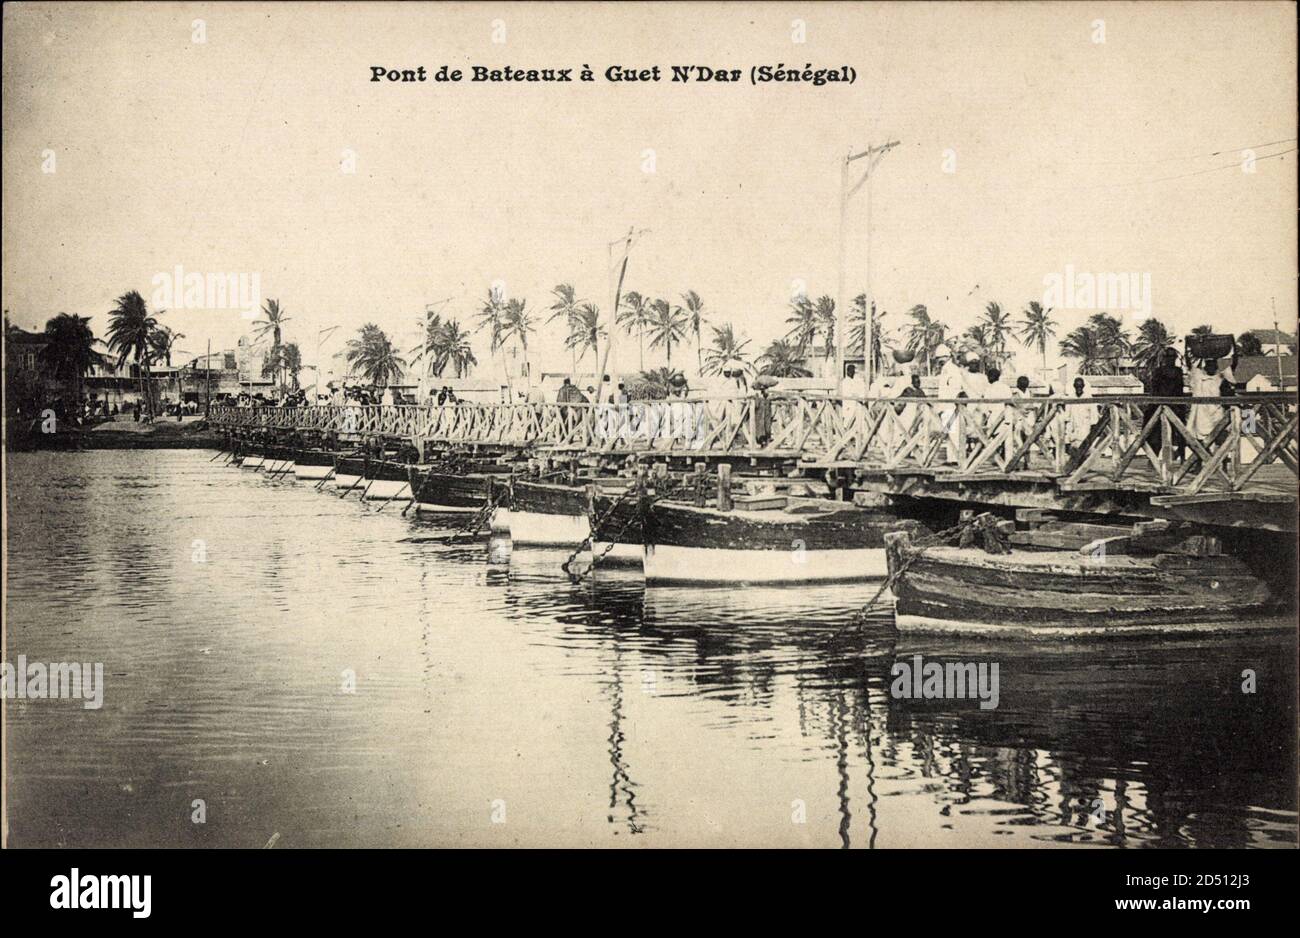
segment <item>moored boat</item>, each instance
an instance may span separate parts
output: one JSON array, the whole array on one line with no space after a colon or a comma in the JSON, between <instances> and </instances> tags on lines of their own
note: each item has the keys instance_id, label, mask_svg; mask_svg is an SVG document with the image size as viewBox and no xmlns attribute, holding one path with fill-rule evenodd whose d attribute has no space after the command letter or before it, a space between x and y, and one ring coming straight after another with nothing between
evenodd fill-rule
<instances>
[{"instance_id":1,"label":"moored boat","mask_svg":"<svg viewBox=\"0 0 1300 938\"><path fill-rule=\"evenodd\" d=\"M1012 637L1049 638L1082 638L1235 632L1277 629L1279 603L1270 589L1241 559L1221 553L1216 538L1199 535L1142 535L1098 539L1079 549L987 551L975 546L941 546L918 548L905 534L888 537L888 553L897 627L902 631L997 634Z\"/></svg>"},{"instance_id":2,"label":"moored boat","mask_svg":"<svg viewBox=\"0 0 1300 938\"><path fill-rule=\"evenodd\" d=\"M736 584L778 584L848 582L883 578L888 570L883 541L886 533L897 530L922 533L926 530L920 522L902 518L890 511L817 498L775 496L752 500L749 507L738 504L728 510L669 501L653 503L644 514L644 569L647 583Z\"/></svg>"},{"instance_id":3,"label":"moored boat","mask_svg":"<svg viewBox=\"0 0 1300 938\"><path fill-rule=\"evenodd\" d=\"M262 468L268 475L279 476L286 476L291 475L295 464L296 451L292 448L287 446L270 446L265 449Z\"/></svg>"},{"instance_id":4,"label":"moored boat","mask_svg":"<svg viewBox=\"0 0 1300 938\"><path fill-rule=\"evenodd\" d=\"M590 534L587 493L583 488L559 484L514 480L511 486L509 524L511 543L516 546L555 547L578 547Z\"/></svg>"},{"instance_id":5,"label":"moored boat","mask_svg":"<svg viewBox=\"0 0 1300 938\"><path fill-rule=\"evenodd\" d=\"M364 463L360 489L363 500L395 501L409 500L411 496L409 465L395 460L371 458Z\"/></svg>"},{"instance_id":6,"label":"moored boat","mask_svg":"<svg viewBox=\"0 0 1300 938\"><path fill-rule=\"evenodd\" d=\"M364 476L367 460L364 456L335 456L335 470L331 483L336 490L343 494L358 490L364 483Z\"/></svg>"},{"instance_id":7,"label":"moored boat","mask_svg":"<svg viewBox=\"0 0 1300 938\"><path fill-rule=\"evenodd\" d=\"M334 453L321 449L305 449L297 452L294 464L293 472L296 478L304 480L322 480L334 470Z\"/></svg>"},{"instance_id":8,"label":"moored boat","mask_svg":"<svg viewBox=\"0 0 1300 938\"><path fill-rule=\"evenodd\" d=\"M416 511L426 513L473 513L481 510L489 498L500 503L507 500L509 472L503 468L495 472L483 471L485 467L479 466L465 470L449 467L409 467L408 471L413 492ZM494 511L494 515L506 510L503 504Z\"/></svg>"}]
</instances>

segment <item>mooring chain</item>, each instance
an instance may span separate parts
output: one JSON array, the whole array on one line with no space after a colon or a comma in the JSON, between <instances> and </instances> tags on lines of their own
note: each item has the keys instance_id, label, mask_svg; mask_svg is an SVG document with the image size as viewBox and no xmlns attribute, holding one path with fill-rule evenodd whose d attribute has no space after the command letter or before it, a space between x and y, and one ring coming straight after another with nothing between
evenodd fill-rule
<instances>
[{"instance_id":1,"label":"mooring chain","mask_svg":"<svg viewBox=\"0 0 1300 938\"><path fill-rule=\"evenodd\" d=\"M602 525L637 488L637 484L633 482L626 490L622 492L605 513L598 519L594 519L588 514L589 528L589 533L560 567L575 583L580 580L594 569L595 563L595 557L589 569L577 574L571 569L571 565L582 552L593 548L593 540Z\"/></svg>"},{"instance_id":2,"label":"mooring chain","mask_svg":"<svg viewBox=\"0 0 1300 938\"><path fill-rule=\"evenodd\" d=\"M599 555L594 554L588 567L579 573L571 569L571 565L584 550L594 550L594 541L598 536L601 529L618 508L636 490L637 486L635 482L623 492L599 519L588 516L590 533L561 566L565 572L575 584L594 572L596 567L617 545L621 537L633 524L642 519L642 513L638 511L622 524L618 530L612 535ZM670 496L679 487L673 479L665 478L661 487L657 485L655 495L647 499L644 508L648 508L659 501Z\"/></svg>"},{"instance_id":3,"label":"mooring chain","mask_svg":"<svg viewBox=\"0 0 1300 938\"><path fill-rule=\"evenodd\" d=\"M642 517L639 511L628 518L609 539L601 553L593 556L591 566L582 575L584 576L593 572L596 566L612 551L626 531ZM647 499L644 508L649 508L658 501L669 496L674 489L674 485L668 484L669 480L665 480L665 485L662 491L657 490L655 495ZM597 537L599 529L603 524L603 520L592 526L592 538Z\"/></svg>"},{"instance_id":4,"label":"mooring chain","mask_svg":"<svg viewBox=\"0 0 1300 938\"><path fill-rule=\"evenodd\" d=\"M868 624L871 612L885 592L890 589L902 574L929 548L939 546L958 537L967 529L977 525L979 518L972 518L918 541L909 557L900 564L898 568L889 575L873 596L854 616L854 623L860 626Z\"/></svg>"},{"instance_id":5,"label":"mooring chain","mask_svg":"<svg viewBox=\"0 0 1300 938\"><path fill-rule=\"evenodd\" d=\"M457 540L463 537L473 538L477 536L482 526L490 517L497 505L497 499L495 493L488 496L483 505L476 513L473 519L459 530L453 534L450 540Z\"/></svg>"}]
</instances>

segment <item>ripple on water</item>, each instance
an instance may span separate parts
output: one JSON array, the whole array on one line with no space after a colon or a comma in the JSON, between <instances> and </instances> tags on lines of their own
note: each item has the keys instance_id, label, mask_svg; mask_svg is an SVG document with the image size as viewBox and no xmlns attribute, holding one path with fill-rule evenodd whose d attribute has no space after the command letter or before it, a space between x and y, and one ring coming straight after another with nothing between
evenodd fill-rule
<instances>
[{"instance_id":1,"label":"ripple on water","mask_svg":"<svg viewBox=\"0 0 1300 938\"><path fill-rule=\"evenodd\" d=\"M464 517L404 518L396 507L368 511L327 491L221 465L199 450L9 455L8 659L103 662L107 680L103 708L92 712L71 701L10 701L7 757L13 845L260 846L277 831L281 846L479 844L751 844L841 846L1219 846L1295 844L1293 670L1288 641L1276 639L1060 647L901 638L883 625L848 625L875 585L799 588L645 588L636 572L605 570L577 585L558 571L566 551L511 551L500 542L446 543ZM898 700L890 692L892 664L914 656L999 664L1000 706ZM1259 693L1239 693L1242 667L1257 670ZM206 824L192 823L195 799L205 802ZM504 803L509 823L492 824L494 804Z\"/></svg>"}]
</instances>

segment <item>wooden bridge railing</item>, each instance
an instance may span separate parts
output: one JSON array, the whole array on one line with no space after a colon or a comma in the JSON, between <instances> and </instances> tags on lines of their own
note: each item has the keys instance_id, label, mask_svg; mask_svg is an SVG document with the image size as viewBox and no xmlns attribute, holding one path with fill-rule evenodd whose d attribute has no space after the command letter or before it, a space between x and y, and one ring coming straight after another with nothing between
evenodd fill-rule
<instances>
[{"instance_id":1,"label":"wooden bridge railing","mask_svg":"<svg viewBox=\"0 0 1300 938\"><path fill-rule=\"evenodd\" d=\"M1168 493L1241 492L1269 465L1278 465L1296 478L1298 461L1296 396L1283 394L1256 394L1225 398L1067 397L986 400L919 398L860 399L772 393L766 396L639 402L622 405L564 404L459 404L439 406L380 406L334 405L300 408L212 406L210 420L214 425L238 429L315 431L405 439L415 443L495 445L558 452L774 457L792 458L813 466L841 466L886 473L925 473L952 479L1038 478L1055 480L1064 490L1131 489Z\"/></svg>"}]
</instances>

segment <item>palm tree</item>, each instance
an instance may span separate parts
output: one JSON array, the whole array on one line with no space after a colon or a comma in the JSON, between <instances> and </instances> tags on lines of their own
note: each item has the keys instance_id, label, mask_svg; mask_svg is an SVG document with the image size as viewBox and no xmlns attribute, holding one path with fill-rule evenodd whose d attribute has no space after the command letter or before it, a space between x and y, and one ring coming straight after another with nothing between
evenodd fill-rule
<instances>
[{"instance_id":1,"label":"palm tree","mask_svg":"<svg viewBox=\"0 0 1300 938\"><path fill-rule=\"evenodd\" d=\"M1191 330L1191 334L1197 336L1209 336L1214 334L1213 326L1208 325L1199 325Z\"/></svg>"},{"instance_id":2,"label":"palm tree","mask_svg":"<svg viewBox=\"0 0 1300 938\"><path fill-rule=\"evenodd\" d=\"M302 361L300 347L294 342L289 342L281 345L280 363L284 373L295 391L299 388L299 381L298 376L302 368Z\"/></svg>"},{"instance_id":3,"label":"palm tree","mask_svg":"<svg viewBox=\"0 0 1300 938\"><path fill-rule=\"evenodd\" d=\"M152 412L154 408L149 382L149 357L151 353L150 337L159 324L156 317L149 314L145 301L137 291L131 290L119 297L114 308L109 313L108 345L111 351L118 355L117 364L118 369L131 357L138 366L141 392Z\"/></svg>"},{"instance_id":4,"label":"palm tree","mask_svg":"<svg viewBox=\"0 0 1300 938\"><path fill-rule=\"evenodd\" d=\"M719 375L729 361L745 362L745 349L749 344L749 340L739 341L730 322L719 327L715 326L711 327L713 331L712 347L705 356L701 373L707 375Z\"/></svg>"},{"instance_id":5,"label":"palm tree","mask_svg":"<svg viewBox=\"0 0 1300 938\"><path fill-rule=\"evenodd\" d=\"M819 322L816 305L805 295L801 294L790 300L790 314L785 321L792 327L786 335L786 340L793 343L801 355L813 342L819 330Z\"/></svg>"},{"instance_id":6,"label":"palm tree","mask_svg":"<svg viewBox=\"0 0 1300 938\"><path fill-rule=\"evenodd\" d=\"M1131 353L1131 343L1121 320L1102 311L1091 316L1088 321L1088 327L1094 331L1106 362L1107 373L1115 374L1119 372L1120 361Z\"/></svg>"},{"instance_id":7,"label":"palm tree","mask_svg":"<svg viewBox=\"0 0 1300 938\"><path fill-rule=\"evenodd\" d=\"M961 338L960 347L966 359L975 358L979 360L982 370L987 372L989 365L996 360L988 334L989 328L987 323L981 322L972 325L966 329Z\"/></svg>"},{"instance_id":8,"label":"palm tree","mask_svg":"<svg viewBox=\"0 0 1300 938\"><path fill-rule=\"evenodd\" d=\"M170 370L172 363L172 352L175 342L179 339L184 338L184 334L174 331L166 325L160 325L152 332L149 339L151 362L163 362ZM180 389L179 378L177 378L177 386L178 398L180 395Z\"/></svg>"},{"instance_id":9,"label":"palm tree","mask_svg":"<svg viewBox=\"0 0 1300 938\"><path fill-rule=\"evenodd\" d=\"M651 305L651 319L650 323L651 339L650 348L662 346L666 348L667 364L671 367L671 353L674 342L680 343L686 333L687 325L685 312L680 306L671 306L665 299L657 299Z\"/></svg>"},{"instance_id":10,"label":"palm tree","mask_svg":"<svg viewBox=\"0 0 1300 938\"><path fill-rule=\"evenodd\" d=\"M1042 356L1043 368L1046 369L1046 350L1048 341L1055 336L1055 323L1051 317L1052 308L1044 308L1038 301L1030 301L1022 312L1019 337L1021 342L1028 347L1036 347Z\"/></svg>"},{"instance_id":11,"label":"palm tree","mask_svg":"<svg viewBox=\"0 0 1300 938\"><path fill-rule=\"evenodd\" d=\"M378 326L372 323L365 323L358 331L358 337L348 341L346 348L346 359L352 371L367 379L373 388L384 387L401 377L406 365L389 338Z\"/></svg>"},{"instance_id":12,"label":"palm tree","mask_svg":"<svg viewBox=\"0 0 1300 938\"><path fill-rule=\"evenodd\" d=\"M93 348L96 341L90 326L90 317L83 317L72 314L61 313L47 321L45 328L46 344L42 352L43 357L52 374L60 380L72 382L74 389L74 403L79 405L82 397L82 383L85 375L96 365L103 361L103 356Z\"/></svg>"},{"instance_id":13,"label":"palm tree","mask_svg":"<svg viewBox=\"0 0 1300 938\"><path fill-rule=\"evenodd\" d=\"M854 297L850 318L851 327L848 336L848 347L853 352L862 351L864 359L868 358L866 337L868 322L866 293ZM870 355L873 374L879 374L883 368L885 346L883 321L888 313L880 312L875 315L873 319Z\"/></svg>"},{"instance_id":14,"label":"palm tree","mask_svg":"<svg viewBox=\"0 0 1300 938\"><path fill-rule=\"evenodd\" d=\"M990 358L1000 366L1005 356L1006 336L1010 329L1010 325L1007 314L1003 312L1000 304L991 300L986 306L983 316L982 324L988 345L988 351L992 353Z\"/></svg>"},{"instance_id":15,"label":"palm tree","mask_svg":"<svg viewBox=\"0 0 1300 938\"><path fill-rule=\"evenodd\" d=\"M440 376L446 362L443 356L444 338L444 326L439 312L426 308L424 322L424 332L421 342L409 350L410 363L413 367L423 362L426 375Z\"/></svg>"},{"instance_id":16,"label":"palm tree","mask_svg":"<svg viewBox=\"0 0 1300 938\"><path fill-rule=\"evenodd\" d=\"M490 358L494 358L498 350L503 347L507 338L505 331L504 314L506 306L501 290L495 288L490 288L486 300L478 313L478 322L473 331L476 333L486 327L489 329L489 352Z\"/></svg>"},{"instance_id":17,"label":"palm tree","mask_svg":"<svg viewBox=\"0 0 1300 938\"><path fill-rule=\"evenodd\" d=\"M450 319L441 326L441 347L439 351L442 363L436 374L441 375L443 370L449 365L454 369L455 377L462 378L477 362L469 338L469 333L463 331L456 319Z\"/></svg>"},{"instance_id":18,"label":"palm tree","mask_svg":"<svg viewBox=\"0 0 1300 938\"><path fill-rule=\"evenodd\" d=\"M282 337L282 325L291 319L285 315L277 300L269 299L261 312L266 316L266 320L257 320L254 324L254 336L259 341L263 341L269 336L272 342L270 357L272 361L276 363L277 371L276 380L279 385L283 384L282 376L278 371L280 359L280 349Z\"/></svg>"},{"instance_id":19,"label":"palm tree","mask_svg":"<svg viewBox=\"0 0 1300 938\"><path fill-rule=\"evenodd\" d=\"M575 353L576 357L574 368L576 372L576 363L584 358L587 350L591 350L595 356L600 338L606 335L606 330L599 320L599 309L594 303L586 302L576 309L570 325L570 331L565 341L565 347Z\"/></svg>"},{"instance_id":20,"label":"palm tree","mask_svg":"<svg viewBox=\"0 0 1300 938\"><path fill-rule=\"evenodd\" d=\"M526 300L518 298L507 301L502 317L502 334L504 339L512 338L517 341L522 351L525 370L528 371L528 334L535 331L532 317L526 308Z\"/></svg>"},{"instance_id":21,"label":"palm tree","mask_svg":"<svg viewBox=\"0 0 1300 938\"><path fill-rule=\"evenodd\" d=\"M556 301L551 305L552 314L545 322L549 324L558 318L563 317L568 331L565 341L565 347L573 350L576 346L570 343L580 325L578 321L578 308L584 301L578 298L574 286L569 283L563 283L556 286L551 292ZM576 371L576 355L573 362L573 370Z\"/></svg>"},{"instance_id":22,"label":"palm tree","mask_svg":"<svg viewBox=\"0 0 1300 938\"><path fill-rule=\"evenodd\" d=\"M451 319L444 322L440 314L427 309L424 322L424 334L422 342L409 351L411 366L423 362L426 375L441 376L449 365L454 367L457 379L462 377L469 368L477 364L469 339L469 334L462 330L457 320Z\"/></svg>"},{"instance_id":23,"label":"palm tree","mask_svg":"<svg viewBox=\"0 0 1300 938\"><path fill-rule=\"evenodd\" d=\"M636 291L630 291L623 294L619 310L616 315L616 322L623 327L625 332L630 335L635 328L638 337L639 368L644 372L644 332L651 322L649 299Z\"/></svg>"},{"instance_id":24,"label":"palm tree","mask_svg":"<svg viewBox=\"0 0 1300 938\"><path fill-rule=\"evenodd\" d=\"M1236 338L1236 345L1241 356L1246 357L1258 356L1263 354L1262 343L1258 336L1253 333L1248 331L1241 334Z\"/></svg>"},{"instance_id":25,"label":"palm tree","mask_svg":"<svg viewBox=\"0 0 1300 938\"><path fill-rule=\"evenodd\" d=\"M1080 360L1080 374L1107 374L1107 350L1095 329L1086 324L1071 331L1060 343L1060 351L1063 356Z\"/></svg>"},{"instance_id":26,"label":"palm tree","mask_svg":"<svg viewBox=\"0 0 1300 938\"><path fill-rule=\"evenodd\" d=\"M825 356L828 360L834 355L836 343L836 319L835 300L824 294L816 302L814 312L819 330L823 335Z\"/></svg>"},{"instance_id":27,"label":"palm tree","mask_svg":"<svg viewBox=\"0 0 1300 938\"><path fill-rule=\"evenodd\" d=\"M633 400L663 400L671 395L683 378L681 371L668 367L662 367L641 372L633 381L628 389L629 398Z\"/></svg>"},{"instance_id":28,"label":"palm tree","mask_svg":"<svg viewBox=\"0 0 1300 938\"><path fill-rule=\"evenodd\" d=\"M772 341L759 358L760 374L783 378L811 377L812 373L803 365L803 350L786 340L779 339Z\"/></svg>"},{"instance_id":29,"label":"palm tree","mask_svg":"<svg viewBox=\"0 0 1300 938\"><path fill-rule=\"evenodd\" d=\"M682 297L684 308L687 315L688 326L694 337L697 350L697 369L702 374L703 364L701 342L701 332L702 326L707 320L703 313L703 302L699 295L693 290L688 290Z\"/></svg>"},{"instance_id":30,"label":"palm tree","mask_svg":"<svg viewBox=\"0 0 1300 938\"><path fill-rule=\"evenodd\" d=\"M1149 383L1151 375L1161 363L1166 349L1174 347L1175 343L1174 337L1163 324L1153 317L1149 317L1143 320L1138 330L1138 335L1132 349L1134 358L1145 380Z\"/></svg>"},{"instance_id":31,"label":"palm tree","mask_svg":"<svg viewBox=\"0 0 1300 938\"><path fill-rule=\"evenodd\" d=\"M151 357L153 361L162 361L169 369L172 363L171 359L172 351L176 341L186 336L182 333L177 332L165 325L160 325L150 334Z\"/></svg>"},{"instance_id":32,"label":"palm tree","mask_svg":"<svg viewBox=\"0 0 1300 938\"><path fill-rule=\"evenodd\" d=\"M930 316L927 307L921 303L911 308L908 314L912 321L907 331L907 349L923 356L926 364L926 373L930 373L933 350L945 342L947 331L946 325Z\"/></svg>"}]
</instances>

